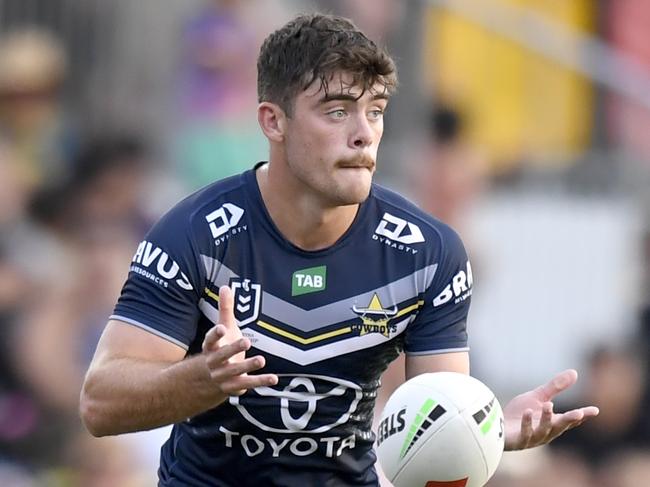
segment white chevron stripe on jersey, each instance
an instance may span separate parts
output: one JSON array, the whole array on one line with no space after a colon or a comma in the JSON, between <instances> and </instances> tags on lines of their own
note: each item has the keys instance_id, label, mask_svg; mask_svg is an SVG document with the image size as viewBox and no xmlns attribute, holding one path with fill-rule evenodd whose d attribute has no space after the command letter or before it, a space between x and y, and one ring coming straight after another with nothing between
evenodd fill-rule
<instances>
[{"instance_id":1,"label":"white chevron stripe on jersey","mask_svg":"<svg viewBox=\"0 0 650 487\"><path fill-rule=\"evenodd\" d=\"M396 329L389 339L378 333L371 333L361 336L352 336L344 338L338 341L315 347L308 350L303 350L289 343L282 341L251 328L246 328L244 332L246 337L250 339L255 348L301 365L308 365L340 355L372 347L394 338L403 332L413 317L411 315L395 324ZM214 324L218 323L219 313L217 309L202 298L199 302L199 308L208 319ZM342 323L342 328L346 327ZM307 338L304 342L309 342Z\"/></svg>"},{"instance_id":2,"label":"white chevron stripe on jersey","mask_svg":"<svg viewBox=\"0 0 650 487\"><path fill-rule=\"evenodd\" d=\"M300 365L307 365L375 346L390 340L381 334L373 333L362 336L353 336L307 350L303 350L288 343L283 342L252 329L248 328L245 335L252 341L254 347L265 352L282 358ZM390 339L402 333L410 321L411 316L397 323L395 332Z\"/></svg>"},{"instance_id":3,"label":"white chevron stripe on jersey","mask_svg":"<svg viewBox=\"0 0 650 487\"><path fill-rule=\"evenodd\" d=\"M271 317L279 322L288 324L298 330L308 333L329 325L359 318L353 311L353 306L366 306L371 300L375 293L379 295L381 302L389 306L416 298L428 288L433 279L437 269L437 263L416 271L411 274L376 289L321 306L310 310L306 310L279 298L262 289L262 308L261 313ZM247 277L238 275L216 259L203 255L202 258L208 275L212 276L211 281L216 288L222 285L227 285L232 278Z\"/></svg>"}]
</instances>

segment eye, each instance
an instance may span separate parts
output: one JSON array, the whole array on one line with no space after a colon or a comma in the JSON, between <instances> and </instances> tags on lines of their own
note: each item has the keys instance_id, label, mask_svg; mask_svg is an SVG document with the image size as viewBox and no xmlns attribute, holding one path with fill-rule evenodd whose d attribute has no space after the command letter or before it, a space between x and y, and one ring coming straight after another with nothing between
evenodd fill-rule
<instances>
[{"instance_id":1,"label":"eye","mask_svg":"<svg viewBox=\"0 0 650 487\"><path fill-rule=\"evenodd\" d=\"M329 112L328 113L329 116L335 119L343 119L346 115L346 114L345 110L341 109L337 109Z\"/></svg>"},{"instance_id":2,"label":"eye","mask_svg":"<svg viewBox=\"0 0 650 487\"><path fill-rule=\"evenodd\" d=\"M368 115L370 120L377 120L382 118L384 113L385 112L381 109L378 108L370 110Z\"/></svg>"}]
</instances>

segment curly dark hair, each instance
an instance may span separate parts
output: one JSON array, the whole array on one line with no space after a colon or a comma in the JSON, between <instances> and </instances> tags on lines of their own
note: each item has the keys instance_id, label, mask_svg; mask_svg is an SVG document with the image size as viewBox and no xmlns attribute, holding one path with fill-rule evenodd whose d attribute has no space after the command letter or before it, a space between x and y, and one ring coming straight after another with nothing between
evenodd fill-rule
<instances>
[{"instance_id":1,"label":"curly dark hair","mask_svg":"<svg viewBox=\"0 0 650 487\"><path fill-rule=\"evenodd\" d=\"M394 92L398 83L395 63L385 50L366 37L349 19L330 15L318 14L298 16L268 36L262 45L257 63L258 75L258 100L276 103L290 116L292 108L292 103L296 95L307 88L316 80L320 80L321 87L327 94L329 82L336 72L344 72L352 75L352 85L361 87L363 93L377 84L381 85L387 94Z\"/></svg>"}]
</instances>

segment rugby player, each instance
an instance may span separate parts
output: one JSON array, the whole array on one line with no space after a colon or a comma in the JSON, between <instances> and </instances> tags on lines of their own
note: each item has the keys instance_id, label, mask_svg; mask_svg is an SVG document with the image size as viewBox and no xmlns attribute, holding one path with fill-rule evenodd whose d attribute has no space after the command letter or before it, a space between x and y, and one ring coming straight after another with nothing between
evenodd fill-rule
<instances>
[{"instance_id":1,"label":"rugby player","mask_svg":"<svg viewBox=\"0 0 650 487\"><path fill-rule=\"evenodd\" d=\"M181 201L152 228L135 252L123 291L98 345L83 386L80 409L86 428L95 436L120 434L174 424L170 437L162 447L159 473L159 486L377 486L371 427L374 403L381 373L402 350L406 354L406 377L433 371L469 372L466 321L473 284L472 269L458 234L397 194L372 183L388 99L398 85L394 61L345 18L316 14L299 16L271 34L262 45L258 61L258 122L269 142L269 159L244 173L212 184ZM505 407L506 449L520 449L543 444L599 412L594 406L554 414L551 399L576 381L575 370L561 373L545 385L517 397Z\"/></svg>"}]
</instances>

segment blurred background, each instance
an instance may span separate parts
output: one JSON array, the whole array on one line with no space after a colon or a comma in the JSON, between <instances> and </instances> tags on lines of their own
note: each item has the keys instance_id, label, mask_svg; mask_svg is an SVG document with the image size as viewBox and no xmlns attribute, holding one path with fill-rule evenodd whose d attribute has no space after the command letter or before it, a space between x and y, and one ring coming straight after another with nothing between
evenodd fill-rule
<instances>
[{"instance_id":1,"label":"blurred background","mask_svg":"<svg viewBox=\"0 0 650 487\"><path fill-rule=\"evenodd\" d=\"M559 409L589 402L602 408L599 418L546 447L506 455L490 487L621 487L647 485L650 472L648 357L650 343L650 2L639 0L333 0L329 1L249 0L0 0L0 486L154 486L159 451L167 430L103 439L93 439L81 428L76 407L82 378L126 275L132 253L148 227L183 195L216 179L245 170L266 157L267 144L256 123L256 56L263 38L296 14L317 10L346 15L396 58L402 83L388 110L377 181L400 191L459 231L473 262L475 291L469 325L473 374L492 386L504 405L512 396L544 382L563 368L576 367L582 377L574 391L556 401ZM384 375L383 399L402 379L399 361Z\"/></svg>"}]
</instances>

